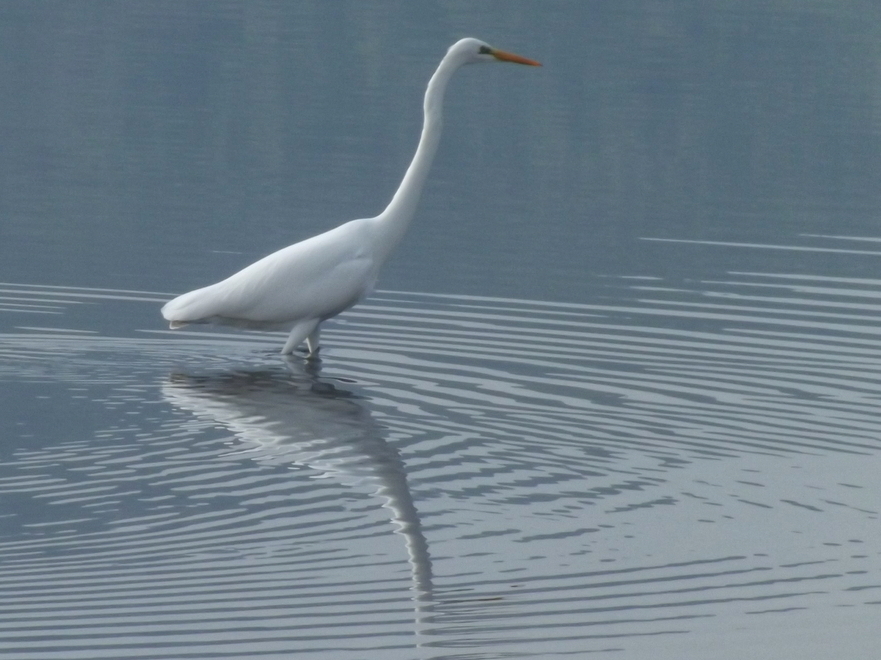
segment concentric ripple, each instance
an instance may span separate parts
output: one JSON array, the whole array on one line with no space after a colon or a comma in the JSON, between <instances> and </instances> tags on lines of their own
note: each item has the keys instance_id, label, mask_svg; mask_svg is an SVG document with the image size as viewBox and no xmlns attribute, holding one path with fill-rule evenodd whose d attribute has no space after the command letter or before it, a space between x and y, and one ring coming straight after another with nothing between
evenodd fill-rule
<instances>
[{"instance_id":1,"label":"concentric ripple","mask_svg":"<svg viewBox=\"0 0 881 660\"><path fill-rule=\"evenodd\" d=\"M734 271L711 282L673 282L650 278L606 278L584 304L382 291L326 329L321 366L278 357L283 335L215 331L165 332L156 315L161 293L0 284L0 389L2 396L0 579L0 657L17 658L340 658L535 657L621 650L633 657L693 657L703 647L715 657L750 657L749 644L823 650L835 630L837 655L868 658L848 630L872 626L881 596L877 477L880 467L881 280ZM711 645L721 632L740 642L728 650Z\"/></svg>"}]
</instances>

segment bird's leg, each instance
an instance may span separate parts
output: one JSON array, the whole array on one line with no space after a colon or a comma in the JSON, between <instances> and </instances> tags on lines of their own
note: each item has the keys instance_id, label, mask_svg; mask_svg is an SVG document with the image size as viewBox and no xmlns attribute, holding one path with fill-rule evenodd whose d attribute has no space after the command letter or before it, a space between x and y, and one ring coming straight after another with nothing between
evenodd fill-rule
<instances>
[{"instance_id":1,"label":"bird's leg","mask_svg":"<svg viewBox=\"0 0 881 660\"><path fill-rule=\"evenodd\" d=\"M307 356L308 358L317 357L320 347L319 343L320 333L320 324L318 324L306 338L306 342L308 349Z\"/></svg>"},{"instance_id":2,"label":"bird's leg","mask_svg":"<svg viewBox=\"0 0 881 660\"><path fill-rule=\"evenodd\" d=\"M317 347L317 334L318 320L310 320L299 323L293 327L281 352L282 355L289 355L300 345L307 336L311 338L313 332L316 332L316 340L315 344Z\"/></svg>"}]
</instances>

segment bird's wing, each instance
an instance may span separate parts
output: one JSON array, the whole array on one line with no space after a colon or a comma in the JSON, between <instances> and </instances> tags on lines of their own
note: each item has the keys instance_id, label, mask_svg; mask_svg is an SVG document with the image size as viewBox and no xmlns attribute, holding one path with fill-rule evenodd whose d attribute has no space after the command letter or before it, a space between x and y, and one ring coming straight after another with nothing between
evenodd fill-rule
<instances>
[{"instance_id":1,"label":"bird's wing","mask_svg":"<svg viewBox=\"0 0 881 660\"><path fill-rule=\"evenodd\" d=\"M369 292L376 277L376 266L370 246L368 227L359 219L271 254L218 283L182 295L166 304L161 311L167 320L180 324L211 320L254 327L290 324L306 318L328 318L348 308Z\"/></svg>"}]
</instances>

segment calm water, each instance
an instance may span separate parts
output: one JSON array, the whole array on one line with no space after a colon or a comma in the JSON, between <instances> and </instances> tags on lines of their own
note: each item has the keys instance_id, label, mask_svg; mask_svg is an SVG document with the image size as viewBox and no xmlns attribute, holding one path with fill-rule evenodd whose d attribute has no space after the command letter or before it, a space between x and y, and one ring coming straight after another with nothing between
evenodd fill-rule
<instances>
[{"instance_id":1,"label":"calm water","mask_svg":"<svg viewBox=\"0 0 881 660\"><path fill-rule=\"evenodd\" d=\"M872 657L881 602L881 417L881 231L881 100L877 88L881 16L873 3L506 2L473 3L3 3L0 12L0 341L0 657L18 660L86 658L525 658L570 657L774 659ZM321 368L278 357L284 335L210 330L168 332L157 310L171 295L216 280L268 251L385 206L413 152L424 84L448 44L468 34L544 62L542 70L499 66L465 68L450 86L443 143L415 224L370 300L326 326Z\"/></svg>"}]
</instances>

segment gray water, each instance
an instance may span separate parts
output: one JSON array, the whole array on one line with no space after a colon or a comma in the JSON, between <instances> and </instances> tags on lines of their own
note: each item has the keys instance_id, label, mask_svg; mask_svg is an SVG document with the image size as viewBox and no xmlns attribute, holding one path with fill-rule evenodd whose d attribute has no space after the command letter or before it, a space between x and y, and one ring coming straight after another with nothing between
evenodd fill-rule
<instances>
[{"instance_id":1,"label":"gray water","mask_svg":"<svg viewBox=\"0 0 881 660\"><path fill-rule=\"evenodd\" d=\"M881 582L880 473L881 180L880 11L869 2L671 2L295 2L3 3L0 7L0 508L0 658L190 658L858 658L875 654ZM417 219L368 301L326 325L320 366L277 356L285 335L209 329L168 331L157 310L172 295L216 280L279 247L384 207L401 177L418 138L423 87L448 44L467 34L543 62L544 67L468 66L449 85L445 134Z\"/></svg>"}]
</instances>

